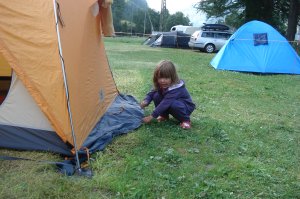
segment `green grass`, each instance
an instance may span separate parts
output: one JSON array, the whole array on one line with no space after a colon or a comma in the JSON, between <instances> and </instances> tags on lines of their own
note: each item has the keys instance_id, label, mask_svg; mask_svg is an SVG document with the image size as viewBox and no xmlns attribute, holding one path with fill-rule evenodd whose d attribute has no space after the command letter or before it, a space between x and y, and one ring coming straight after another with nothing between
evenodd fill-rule
<instances>
[{"instance_id":1,"label":"green grass","mask_svg":"<svg viewBox=\"0 0 300 199\"><path fill-rule=\"evenodd\" d=\"M26 161L1 161L0 168L0 198L155 198L250 198L300 198L300 76L288 75L262 75L215 70L208 64L214 55L186 49L152 48L148 46L141 45L142 39L136 38L105 38L107 53L116 84L121 93L133 95L140 101L151 87L151 80L154 67L162 59L170 59L176 64L180 78L185 80L197 108L192 115L192 129L188 131L180 129L177 121L173 120L161 123L153 122L147 125L143 125L138 129L126 135L118 137L103 151L92 155L95 160L92 164L94 175L92 179L75 176L68 177L58 174L53 166ZM18 156L46 160L60 160L59 156L53 154L38 152L19 152L1 149L0 154ZM150 114L153 109L153 105L146 109L146 114Z\"/></svg>"}]
</instances>

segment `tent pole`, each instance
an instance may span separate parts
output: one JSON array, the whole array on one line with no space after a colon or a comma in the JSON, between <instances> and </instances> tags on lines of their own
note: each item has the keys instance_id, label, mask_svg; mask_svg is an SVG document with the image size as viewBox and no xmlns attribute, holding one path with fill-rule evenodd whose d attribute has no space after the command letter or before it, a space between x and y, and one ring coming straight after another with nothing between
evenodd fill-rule
<instances>
[{"instance_id":1,"label":"tent pole","mask_svg":"<svg viewBox=\"0 0 300 199\"><path fill-rule=\"evenodd\" d=\"M72 115L69 98L69 94L68 87L67 79L66 75L64 62L62 54L62 50L61 45L60 36L58 24L57 7L56 0L53 0L54 10L55 17L56 29L58 41L59 51L61 63L62 71L64 80L64 84L66 95L67 101L67 105L69 117L71 129L75 152L76 158L76 171L77 169L80 173L81 172L80 163L79 159L78 150L76 142L76 138L74 130Z\"/></svg>"}]
</instances>

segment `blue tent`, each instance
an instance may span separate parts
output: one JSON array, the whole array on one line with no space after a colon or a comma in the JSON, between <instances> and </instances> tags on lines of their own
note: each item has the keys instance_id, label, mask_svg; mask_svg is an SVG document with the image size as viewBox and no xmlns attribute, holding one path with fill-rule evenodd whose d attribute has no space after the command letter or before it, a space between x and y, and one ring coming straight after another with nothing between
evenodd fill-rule
<instances>
[{"instance_id":1,"label":"blue tent","mask_svg":"<svg viewBox=\"0 0 300 199\"><path fill-rule=\"evenodd\" d=\"M215 69L238 71L264 73L277 73L296 74L300 74L300 58L285 38L271 26L263 22L257 21L251 21L240 27L229 39L226 43L216 55L210 63Z\"/></svg>"}]
</instances>

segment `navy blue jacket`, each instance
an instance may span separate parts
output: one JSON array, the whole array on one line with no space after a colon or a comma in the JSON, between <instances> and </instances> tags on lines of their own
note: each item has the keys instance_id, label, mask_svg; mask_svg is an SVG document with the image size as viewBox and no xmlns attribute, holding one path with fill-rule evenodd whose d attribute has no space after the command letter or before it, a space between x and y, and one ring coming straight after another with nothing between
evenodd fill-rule
<instances>
[{"instance_id":1,"label":"navy blue jacket","mask_svg":"<svg viewBox=\"0 0 300 199\"><path fill-rule=\"evenodd\" d=\"M176 100L183 102L186 106L189 112L192 113L192 112L195 108L195 104L194 104L190 95L186 88L183 80L181 80L179 84L174 85L165 90L160 89L158 90L151 90L146 96L144 100L145 101L149 104L150 104L153 99L155 94L157 94L162 98L161 102L157 105L155 109L152 113L151 115L155 118L167 111L171 104Z\"/></svg>"}]
</instances>

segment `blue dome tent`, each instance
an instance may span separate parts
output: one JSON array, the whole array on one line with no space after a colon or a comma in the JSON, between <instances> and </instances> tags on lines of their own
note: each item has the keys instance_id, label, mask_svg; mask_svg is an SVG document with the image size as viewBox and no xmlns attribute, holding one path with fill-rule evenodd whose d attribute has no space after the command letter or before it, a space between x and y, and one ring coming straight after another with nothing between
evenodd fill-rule
<instances>
[{"instance_id":1,"label":"blue dome tent","mask_svg":"<svg viewBox=\"0 0 300 199\"><path fill-rule=\"evenodd\" d=\"M294 74L300 74L300 58L285 38L271 26L263 22L257 21L251 21L240 27L229 39L219 52L215 56L210 63L214 68L222 70L227 70L248 72L267 73Z\"/></svg>"}]
</instances>

